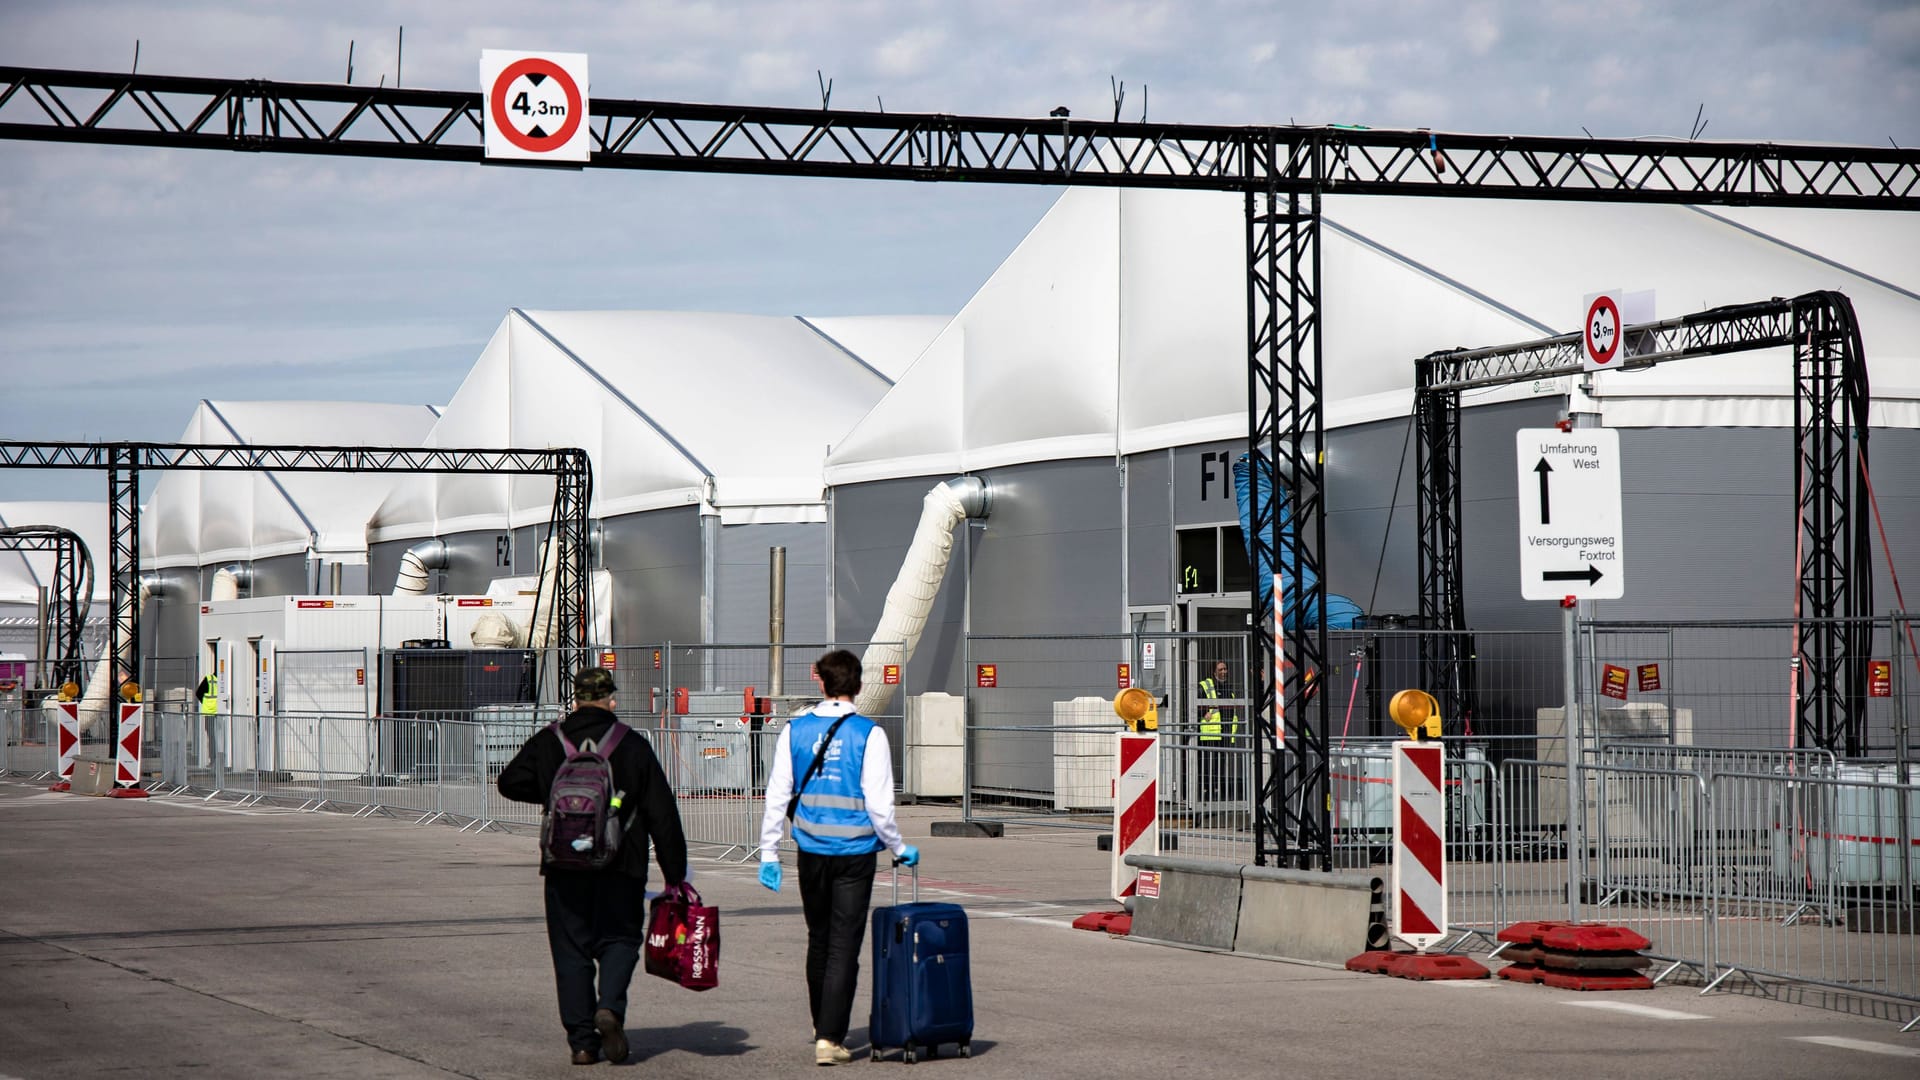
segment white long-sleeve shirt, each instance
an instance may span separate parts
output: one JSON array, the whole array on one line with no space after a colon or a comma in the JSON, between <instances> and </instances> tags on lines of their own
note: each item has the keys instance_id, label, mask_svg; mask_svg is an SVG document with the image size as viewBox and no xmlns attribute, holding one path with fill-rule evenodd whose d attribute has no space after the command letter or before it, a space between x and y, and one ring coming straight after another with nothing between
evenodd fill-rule
<instances>
[{"instance_id":1,"label":"white long-sleeve shirt","mask_svg":"<svg viewBox=\"0 0 1920 1080\"><path fill-rule=\"evenodd\" d=\"M862 795L877 838L890 851L899 856L906 845L895 820L894 799L894 780L889 742L885 731L876 724L866 741L861 776ZM786 813L796 779L793 772L790 723L782 728L778 737L769 774L760 840L761 861L778 861L777 848L787 823ZM855 707L849 702L826 699L808 711L816 715L829 718L852 713Z\"/></svg>"}]
</instances>

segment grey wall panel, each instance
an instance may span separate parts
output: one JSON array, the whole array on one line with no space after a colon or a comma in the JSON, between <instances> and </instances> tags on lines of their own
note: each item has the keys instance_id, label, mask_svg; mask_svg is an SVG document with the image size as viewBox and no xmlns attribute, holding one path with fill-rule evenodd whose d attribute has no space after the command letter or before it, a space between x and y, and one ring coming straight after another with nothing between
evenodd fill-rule
<instances>
[{"instance_id":1,"label":"grey wall panel","mask_svg":"<svg viewBox=\"0 0 1920 1080\"><path fill-rule=\"evenodd\" d=\"M1167 451L1132 455L1128 460L1127 483L1128 531L1127 576L1130 606L1162 605L1171 603L1174 584L1171 506L1172 488L1172 457Z\"/></svg>"},{"instance_id":2,"label":"grey wall panel","mask_svg":"<svg viewBox=\"0 0 1920 1080\"><path fill-rule=\"evenodd\" d=\"M1117 470L1110 459L1079 459L989 470L986 474L995 491L993 512L975 542L972 570L972 628L976 634L1111 633L1126 629L1120 603L1120 490Z\"/></svg>"},{"instance_id":3,"label":"grey wall panel","mask_svg":"<svg viewBox=\"0 0 1920 1080\"><path fill-rule=\"evenodd\" d=\"M251 591L247 594L255 597L268 596L303 595L308 593L310 584L307 556L303 553L255 560L250 564L253 574Z\"/></svg>"},{"instance_id":4,"label":"grey wall panel","mask_svg":"<svg viewBox=\"0 0 1920 1080\"><path fill-rule=\"evenodd\" d=\"M1174 448L1172 474L1174 518L1179 526L1236 523L1239 518L1231 465L1246 451L1245 440L1222 440L1217 442Z\"/></svg>"},{"instance_id":5,"label":"grey wall panel","mask_svg":"<svg viewBox=\"0 0 1920 1080\"><path fill-rule=\"evenodd\" d=\"M661 641L694 642L700 641L701 559L699 512L696 507L677 507L609 518L605 521L601 560L613 579L615 637L623 644L648 644Z\"/></svg>"},{"instance_id":6,"label":"grey wall panel","mask_svg":"<svg viewBox=\"0 0 1920 1080\"><path fill-rule=\"evenodd\" d=\"M769 563L771 547L786 547L785 641L813 644L826 642L827 529L824 523L769 523L725 526L721 529L719 558L716 568L716 636L721 642L765 642L768 638Z\"/></svg>"},{"instance_id":7,"label":"grey wall panel","mask_svg":"<svg viewBox=\"0 0 1920 1080\"><path fill-rule=\"evenodd\" d=\"M147 655L160 658L197 657L199 647L199 605L203 595L200 590L200 574L195 568L174 568L156 571L166 586L164 594L149 600L142 611L142 630L149 643Z\"/></svg>"},{"instance_id":8,"label":"grey wall panel","mask_svg":"<svg viewBox=\"0 0 1920 1080\"><path fill-rule=\"evenodd\" d=\"M448 550L448 566L440 576L440 589L451 594L480 594L486 592L488 585L497 578L514 576L518 573L534 574L535 569L515 570L514 536L504 531L486 530L450 534L442 538ZM522 564L537 569L537 563ZM391 592L390 581L386 591Z\"/></svg>"}]
</instances>

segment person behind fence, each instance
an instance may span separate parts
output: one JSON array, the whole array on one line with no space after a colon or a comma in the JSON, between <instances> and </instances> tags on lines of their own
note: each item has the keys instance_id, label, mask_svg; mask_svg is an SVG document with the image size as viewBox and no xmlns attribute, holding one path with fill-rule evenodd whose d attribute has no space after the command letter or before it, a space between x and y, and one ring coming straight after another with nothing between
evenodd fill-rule
<instances>
[{"instance_id":1,"label":"person behind fence","mask_svg":"<svg viewBox=\"0 0 1920 1080\"><path fill-rule=\"evenodd\" d=\"M1238 745L1239 725L1237 711L1230 708L1224 711L1210 704L1203 713L1199 724L1200 766L1202 777L1202 798L1211 801L1237 798L1234 781L1237 770L1234 756L1228 748ZM1209 702L1236 697L1229 684L1230 667L1224 660L1213 664L1212 675L1199 681L1201 696Z\"/></svg>"},{"instance_id":2,"label":"person behind fence","mask_svg":"<svg viewBox=\"0 0 1920 1080\"><path fill-rule=\"evenodd\" d=\"M784 877L777 850L784 822L791 819L807 938L806 969L816 1065L837 1065L852 1060L845 1046L875 873L875 853L888 849L909 867L919 864L919 849L904 842L894 816L894 779L887 733L853 707L862 685L861 661L847 650L834 650L818 658L814 668L825 700L793 718L780 733L772 759L762 823L760 883L778 893Z\"/></svg>"},{"instance_id":3,"label":"person behind fence","mask_svg":"<svg viewBox=\"0 0 1920 1080\"><path fill-rule=\"evenodd\" d=\"M562 720L535 733L501 771L497 790L508 799L542 805L541 856L546 922L560 1012L574 1064L592 1064L602 1057L617 1064L630 1054L625 1029L628 990L643 944L649 840L667 885L678 885L688 878L687 845L672 788L646 737L615 718L615 684L611 671L587 667L574 675L575 709Z\"/></svg>"},{"instance_id":4,"label":"person behind fence","mask_svg":"<svg viewBox=\"0 0 1920 1080\"><path fill-rule=\"evenodd\" d=\"M212 766L221 749L221 726L218 718L219 708L219 680L217 672L208 672L197 685L195 694L203 720L207 765Z\"/></svg>"}]
</instances>

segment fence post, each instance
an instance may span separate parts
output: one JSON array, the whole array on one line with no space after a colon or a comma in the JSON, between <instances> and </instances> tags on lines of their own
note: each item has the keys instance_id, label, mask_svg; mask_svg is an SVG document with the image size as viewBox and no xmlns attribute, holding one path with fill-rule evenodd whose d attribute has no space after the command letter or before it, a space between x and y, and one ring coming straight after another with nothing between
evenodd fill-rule
<instances>
[{"instance_id":1,"label":"fence post","mask_svg":"<svg viewBox=\"0 0 1920 1080\"><path fill-rule=\"evenodd\" d=\"M962 821L970 823L974 820L972 797L974 782L975 758L977 737L972 706L974 679L970 632L962 635L963 655L961 679L963 709L962 724L963 763L962 796Z\"/></svg>"},{"instance_id":2,"label":"fence post","mask_svg":"<svg viewBox=\"0 0 1920 1080\"><path fill-rule=\"evenodd\" d=\"M1700 791L1701 807L1699 820L1705 823L1706 864L1709 878L1704 897L1706 939L1703 950L1704 982L1708 987L1716 983L1719 957L1719 912L1722 889L1725 885L1718 859L1718 832L1713 787L1720 780L1717 775L1711 780L1696 773Z\"/></svg>"}]
</instances>

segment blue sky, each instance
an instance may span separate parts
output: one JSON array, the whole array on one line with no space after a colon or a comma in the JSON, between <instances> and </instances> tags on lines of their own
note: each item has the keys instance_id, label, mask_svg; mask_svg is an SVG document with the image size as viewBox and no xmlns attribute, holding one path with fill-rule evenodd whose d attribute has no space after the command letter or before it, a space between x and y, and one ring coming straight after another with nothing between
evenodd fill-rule
<instances>
[{"instance_id":1,"label":"blue sky","mask_svg":"<svg viewBox=\"0 0 1920 1080\"><path fill-rule=\"evenodd\" d=\"M182 3L7 0L0 7L0 64L125 70L139 41L142 72L340 82L354 41L355 82L395 81L396 28L405 25L404 84L474 90L483 47L588 52L595 95L817 107L816 70L832 79L836 107L1034 116L1065 104L1078 116L1111 116L1110 76L1126 82L1125 117L1208 123L1332 122L1492 132L1686 137L1702 104L1709 138L1920 145L1920 4L1897 2L1764 3L1234 2L707 2ZM0 433L9 438L176 439L199 398L445 402L507 308L651 308L811 314L952 313L1039 218L1057 191L1006 187L554 171L0 142ZM105 482L89 475L0 471L0 498L101 498Z\"/></svg>"}]
</instances>

